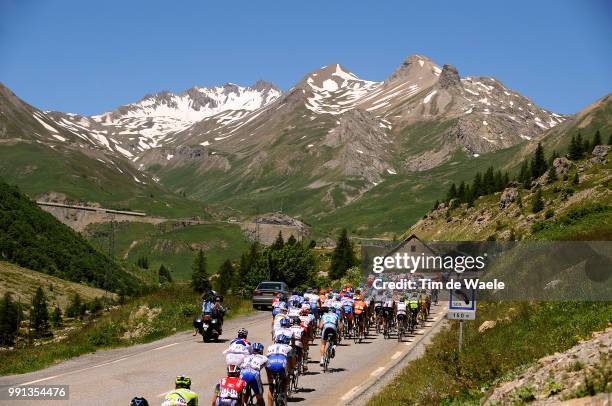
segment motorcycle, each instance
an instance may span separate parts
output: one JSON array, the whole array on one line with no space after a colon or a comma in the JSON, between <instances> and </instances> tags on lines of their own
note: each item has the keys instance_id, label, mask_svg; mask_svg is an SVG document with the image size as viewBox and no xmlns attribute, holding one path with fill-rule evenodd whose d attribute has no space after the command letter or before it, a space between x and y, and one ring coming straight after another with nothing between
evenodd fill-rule
<instances>
[{"instance_id":1,"label":"motorcycle","mask_svg":"<svg viewBox=\"0 0 612 406\"><path fill-rule=\"evenodd\" d=\"M217 341L219 337L222 333L222 326L219 318L213 316L209 313L204 313L201 317L194 320L194 326L197 330L202 336L204 342Z\"/></svg>"}]
</instances>

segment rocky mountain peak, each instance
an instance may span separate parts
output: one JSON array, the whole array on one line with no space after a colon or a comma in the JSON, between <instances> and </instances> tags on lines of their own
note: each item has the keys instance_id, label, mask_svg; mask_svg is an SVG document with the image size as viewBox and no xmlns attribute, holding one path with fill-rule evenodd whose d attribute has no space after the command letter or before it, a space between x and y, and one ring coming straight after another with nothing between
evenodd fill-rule
<instances>
[{"instance_id":1,"label":"rocky mountain peak","mask_svg":"<svg viewBox=\"0 0 612 406\"><path fill-rule=\"evenodd\" d=\"M440 73L439 82L441 88L448 88L460 85L460 77L458 71L453 65L445 64L442 69L442 72Z\"/></svg>"},{"instance_id":2,"label":"rocky mountain peak","mask_svg":"<svg viewBox=\"0 0 612 406\"><path fill-rule=\"evenodd\" d=\"M425 73L432 73L439 72L439 68L427 57L416 54L407 57L403 62L390 76L387 81L391 82L400 79L409 78Z\"/></svg>"}]
</instances>

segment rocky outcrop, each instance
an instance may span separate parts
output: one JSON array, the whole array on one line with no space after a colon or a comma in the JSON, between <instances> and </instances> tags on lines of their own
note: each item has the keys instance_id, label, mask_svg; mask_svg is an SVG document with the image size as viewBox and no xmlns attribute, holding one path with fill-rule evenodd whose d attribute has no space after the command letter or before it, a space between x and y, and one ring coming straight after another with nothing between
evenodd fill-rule
<instances>
[{"instance_id":1,"label":"rocky outcrop","mask_svg":"<svg viewBox=\"0 0 612 406\"><path fill-rule=\"evenodd\" d=\"M446 89L455 86L460 85L460 77L458 71L453 65L445 64L440 75L439 80L439 84L442 89Z\"/></svg>"},{"instance_id":2,"label":"rocky outcrop","mask_svg":"<svg viewBox=\"0 0 612 406\"><path fill-rule=\"evenodd\" d=\"M539 359L536 364L523 373L515 380L504 383L497 387L485 401L484 405L506 405L524 403L516 401L524 400L527 394L531 405L560 405L562 400L574 398L583 391L587 375L593 379L605 379L606 370L609 366L610 348L612 348L612 327L607 330L593 334L592 339L580 343L563 353L558 353ZM575 405L597 404L602 406L606 403L595 403L581 402L577 399L570 404ZM596 378L602 374L602 378Z\"/></svg>"},{"instance_id":3,"label":"rocky outcrop","mask_svg":"<svg viewBox=\"0 0 612 406\"><path fill-rule=\"evenodd\" d=\"M606 163L607 161L607 156L609 152L611 147L607 145L598 145L596 146L595 146L592 152L592 157L589 161L589 163L594 164Z\"/></svg>"},{"instance_id":4,"label":"rocky outcrop","mask_svg":"<svg viewBox=\"0 0 612 406\"><path fill-rule=\"evenodd\" d=\"M561 178L567 174L570 169L572 165L572 162L568 159L564 157L558 157L560 158L556 158L553 162L553 166L555 169L556 173L559 178Z\"/></svg>"},{"instance_id":5,"label":"rocky outcrop","mask_svg":"<svg viewBox=\"0 0 612 406\"><path fill-rule=\"evenodd\" d=\"M511 188L506 188L503 192L501 196L499 206L502 210L508 207L514 202L518 199L518 189L513 187Z\"/></svg>"}]
</instances>

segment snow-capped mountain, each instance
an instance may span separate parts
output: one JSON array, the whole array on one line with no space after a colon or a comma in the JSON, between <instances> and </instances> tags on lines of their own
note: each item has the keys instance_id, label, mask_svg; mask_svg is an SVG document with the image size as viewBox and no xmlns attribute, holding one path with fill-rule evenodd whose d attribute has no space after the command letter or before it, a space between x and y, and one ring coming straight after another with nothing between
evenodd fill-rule
<instances>
[{"instance_id":1,"label":"snow-capped mountain","mask_svg":"<svg viewBox=\"0 0 612 406\"><path fill-rule=\"evenodd\" d=\"M133 176L141 182L153 181L195 198L251 196L273 190L270 186L283 179L286 196L301 201L303 193L323 203L326 210L332 210L357 199L388 178L416 171L425 171L451 160L458 150L470 158L543 137L546 131L568 118L548 111L491 77L461 77L452 65L439 66L423 55L411 55L384 81L363 80L340 64L331 64L306 74L296 85L284 93L269 83L261 81L247 88L232 84L208 88L194 87L181 93L159 92L105 113L89 117L65 113L27 110L28 131L21 134L58 149L71 148L86 151L100 162L107 161L114 168L117 160L124 160L141 177Z\"/></svg>"},{"instance_id":2,"label":"snow-capped mountain","mask_svg":"<svg viewBox=\"0 0 612 406\"><path fill-rule=\"evenodd\" d=\"M143 97L140 101L123 106L112 111L89 117L53 112L47 112L48 117L61 127L83 139L87 138L95 145L118 153L135 162L142 153L150 149L164 147L175 144L176 140L173 135L187 129L196 123L212 117L218 124L226 124L239 119L279 98L282 92L272 84L259 80L253 86L243 87L233 84L228 84L211 88L193 87L179 94L175 94L165 91Z\"/></svg>"}]
</instances>

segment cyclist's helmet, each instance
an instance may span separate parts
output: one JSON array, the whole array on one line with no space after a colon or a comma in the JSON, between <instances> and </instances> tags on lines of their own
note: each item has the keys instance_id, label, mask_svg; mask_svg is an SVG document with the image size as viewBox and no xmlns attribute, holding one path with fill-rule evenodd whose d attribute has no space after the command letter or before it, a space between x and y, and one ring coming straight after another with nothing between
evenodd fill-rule
<instances>
[{"instance_id":1,"label":"cyclist's helmet","mask_svg":"<svg viewBox=\"0 0 612 406\"><path fill-rule=\"evenodd\" d=\"M283 327L290 327L291 323L291 322L288 318L284 318L280 320L280 326Z\"/></svg>"},{"instance_id":2,"label":"cyclist's helmet","mask_svg":"<svg viewBox=\"0 0 612 406\"><path fill-rule=\"evenodd\" d=\"M248 330L244 328L240 328L238 331L237 336L239 338L246 339L248 336Z\"/></svg>"},{"instance_id":3,"label":"cyclist's helmet","mask_svg":"<svg viewBox=\"0 0 612 406\"><path fill-rule=\"evenodd\" d=\"M295 317L291 318L291 324L294 325L300 325L301 321L299 318L300 317Z\"/></svg>"},{"instance_id":4,"label":"cyclist's helmet","mask_svg":"<svg viewBox=\"0 0 612 406\"><path fill-rule=\"evenodd\" d=\"M296 299L292 301L292 306L295 308L299 308L300 306L300 301Z\"/></svg>"},{"instance_id":5,"label":"cyclist's helmet","mask_svg":"<svg viewBox=\"0 0 612 406\"><path fill-rule=\"evenodd\" d=\"M190 387L192 382L190 377L182 375L180 375L176 377L175 384L176 388L183 388L190 389Z\"/></svg>"},{"instance_id":6,"label":"cyclist's helmet","mask_svg":"<svg viewBox=\"0 0 612 406\"><path fill-rule=\"evenodd\" d=\"M303 316L305 316L309 314L309 308L307 308L303 307L300 311L300 315Z\"/></svg>"},{"instance_id":7,"label":"cyclist's helmet","mask_svg":"<svg viewBox=\"0 0 612 406\"><path fill-rule=\"evenodd\" d=\"M227 368L227 375L230 377L236 377L240 376L240 367L236 365L228 365Z\"/></svg>"},{"instance_id":8,"label":"cyclist's helmet","mask_svg":"<svg viewBox=\"0 0 612 406\"><path fill-rule=\"evenodd\" d=\"M333 306L329 306L327 309L328 313L335 313L336 311L336 310Z\"/></svg>"},{"instance_id":9,"label":"cyclist's helmet","mask_svg":"<svg viewBox=\"0 0 612 406\"><path fill-rule=\"evenodd\" d=\"M261 343L257 342L252 344L252 349L254 353L262 354L264 350L264 345Z\"/></svg>"},{"instance_id":10,"label":"cyclist's helmet","mask_svg":"<svg viewBox=\"0 0 612 406\"><path fill-rule=\"evenodd\" d=\"M131 400L130 405L131 406L149 406L148 402L145 398L141 397L135 397Z\"/></svg>"},{"instance_id":11,"label":"cyclist's helmet","mask_svg":"<svg viewBox=\"0 0 612 406\"><path fill-rule=\"evenodd\" d=\"M291 338L283 334L281 334L275 337L276 344L288 344L291 342Z\"/></svg>"},{"instance_id":12,"label":"cyclist's helmet","mask_svg":"<svg viewBox=\"0 0 612 406\"><path fill-rule=\"evenodd\" d=\"M340 295L336 295L335 298L335 300L340 301L341 300L341 296Z\"/></svg>"}]
</instances>

